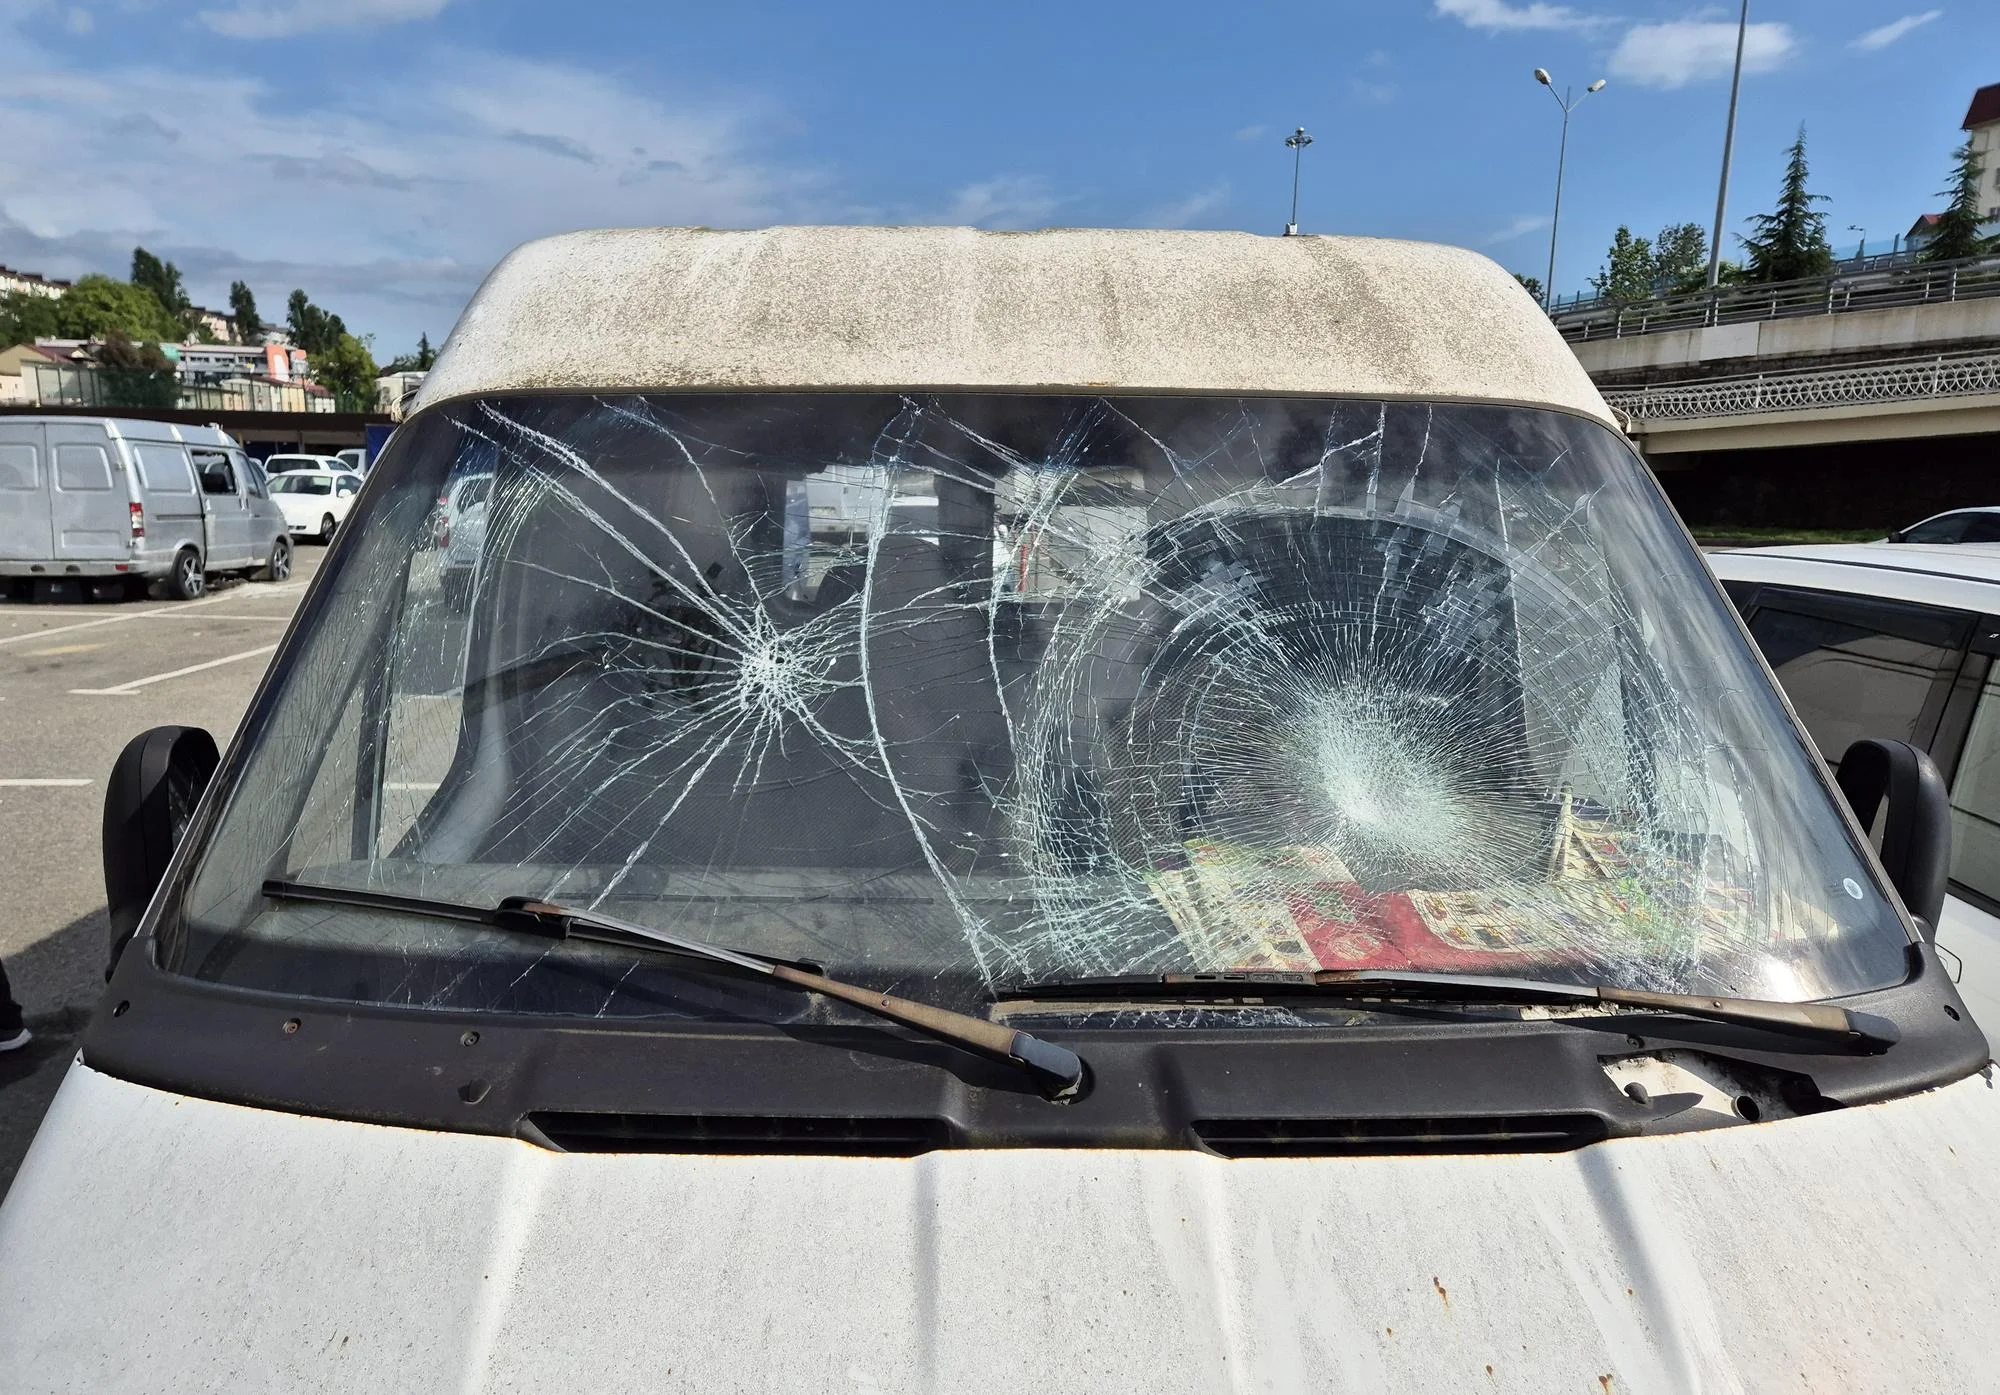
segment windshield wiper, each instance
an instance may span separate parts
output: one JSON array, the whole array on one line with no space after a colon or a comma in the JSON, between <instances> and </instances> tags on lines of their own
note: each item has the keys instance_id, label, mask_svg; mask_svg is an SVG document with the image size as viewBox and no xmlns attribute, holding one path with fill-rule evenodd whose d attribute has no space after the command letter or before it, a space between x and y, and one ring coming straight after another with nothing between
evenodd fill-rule
<instances>
[{"instance_id":1,"label":"windshield wiper","mask_svg":"<svg viewBox=\"0 0 2000 1395\"><path fill-rule=\"evenodd\" d=\"M783 962L709 944L603 914L519 896L505 898L493 908L387 892L268 880L261 891L269 899L326 903L460 921L549 939L586 941L705 960L749 971L790 986L835 998L971 1052L1012 1064L1029 1074L1049 1099L1064 1103L1080 1094L1086 1069L1082 1060L1068 1049L998 1023L838 981Z\"/></svg>"},{"instance_id":2,"label":"windshield wiper","mask_svg":"<svg viewBox=\"0 0 2000 1395\"><path fill-rule=\"evenodd\" d=\"M1668 1013L1819 1039L1872 1053L1886 1050L1901 1038L1896 1024L1880 1017L1818 1002L1794 1003L1724 996L1652 992L1598 984L1581 985L1463 974L1370 970L1325 970L1312 972L1244 972L1097 978L1026 984L1001 990L998 1000L1063 999L1174 1001L1215 1001L1292 996L1330 996L1447 1003L1530 1003L1597 1004Z\"/></svg>"}]
</instances>

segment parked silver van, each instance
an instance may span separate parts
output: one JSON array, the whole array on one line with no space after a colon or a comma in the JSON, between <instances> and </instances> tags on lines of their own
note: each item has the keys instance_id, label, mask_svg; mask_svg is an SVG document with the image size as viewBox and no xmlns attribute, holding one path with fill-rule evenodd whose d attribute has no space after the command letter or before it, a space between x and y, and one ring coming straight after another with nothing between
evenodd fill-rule
<instances>
[{"instance_id":1,"label":"parked silver van","mask_svg":"<svg viewBox=\"0 0 2000 1395\"><path fill-rule=\"evenodd\" d=\"M235 571L280 581L291 573L293 554L284 516L267 494L262 472L235 441L219 429L131 419L26 416L0 420L0 584L45 583L49 589L136 594L157 581L179 600L201 595L208 575Z\"/></svg>"}]
</instances>

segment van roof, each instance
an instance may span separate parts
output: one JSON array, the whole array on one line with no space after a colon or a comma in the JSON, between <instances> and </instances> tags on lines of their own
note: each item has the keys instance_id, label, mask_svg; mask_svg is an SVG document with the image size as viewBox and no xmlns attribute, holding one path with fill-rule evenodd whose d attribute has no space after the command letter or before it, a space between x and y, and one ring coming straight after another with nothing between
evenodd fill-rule
<instances>
[{"instance_id":1,"label":"van roof","mask_svg":"<svg viewBox=\"0 0 2000 1395\"><path fill-rule=\"evenodd\" d=\"M23 415L0 417L0 424L98 426L120 439L144 441L170 441L202 446L237 446L237 442L220 428L141 419L68 415Z\"/></svg>"},{"instance_id":2,"label":"van roof","mask_svg":"<svg viewBox=\"0 0 2000 1395\"><path fill-rule=\"evenodd\" d=\"M628 229L571 233L522 245L494 269L466 309L425 382L415 407L476 394L525 390L1027 389L1285 394L1496 401L1556 407L1613 423L1605 403L1549 320L1509 274L1487 258L1459 248L1357 237L1266 237L1237 232L1074 230L1010 233L957 228L782 227L762 230Z\"/></svg>"}]
</instances>

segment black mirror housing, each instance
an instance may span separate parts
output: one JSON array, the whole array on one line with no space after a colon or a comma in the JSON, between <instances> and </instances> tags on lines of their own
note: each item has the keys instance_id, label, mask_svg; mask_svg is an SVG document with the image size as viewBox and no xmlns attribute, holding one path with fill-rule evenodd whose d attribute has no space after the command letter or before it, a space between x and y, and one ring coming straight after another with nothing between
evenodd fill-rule
<instances>
[{"instance_id":1,"label":"black mirror housing","mask_svg":"<svg viewBox=\"0 0 2000 1395\"><path fill-rule=\"evenodd\" d=\"M1880 861L1907 909L1922 922L1926 935L1933 939L1945 896L1951 855L1950 799L1941 775L1926 753L1906 742L1866 738L1852 744L1841 758L1836 782L1865 830L1872 827L1879 809L1884 818Z\"/></svg>"},{"instance_id":2,"label":"black mirror housing","mask_svg":"<svg viewBox=\"0 0 2000 1395\"><path fill-rule=\"evenodd\" d=\"M110 934L108 975L136 930L205 789L220 761L215 739L204 728L168 726L148 730L130 741L116 760L107 783L102 826L102 845Z\"/></svg>"}]
</instances>

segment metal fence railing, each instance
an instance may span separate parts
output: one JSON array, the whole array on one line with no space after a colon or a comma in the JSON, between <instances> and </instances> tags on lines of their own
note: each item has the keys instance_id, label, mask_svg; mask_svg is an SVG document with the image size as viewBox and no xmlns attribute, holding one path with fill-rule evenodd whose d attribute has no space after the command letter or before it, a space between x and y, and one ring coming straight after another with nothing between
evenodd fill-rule
<instances>
[{"instance_id":1,"label":"metal fence railing","mask_svg":"<svg viewBox=\"0 0 2000 1395\"><path fill-rule=\"evenodd\" d=\"M2000 352L1988 352L1912 357L1847 365L1839 368L1798 370L1605 391L1606 402L1639 423L1791 411L1840 406L2000 393Z\"/></svg>"},{"instance_id":2,"label":"metal fence railing","mask_svg":"<svg viewBox=\"0 0 2000 1395\"><path fill-rule=\"evenodd\" d=\"M1725 324L1950 302L2000 296L2000 257L1989 256L1952 262L1846 265L1827 276L1758 285L1724 286L1688 294L1630 301L1600 299L1558 306L1550 314L1566 340L1581 342Z\"/></svg>"},{"instance_id":3,"label":"metal fence railing","mask_svg":"<svg viewBox=\"0 0 2000 1395\"><path fill-rule=\"evenodd\" d=\"M216 383L189 383L171 371L119 370L67 363L24 365L34 379L25 395L33 405L114 409L331 413L337 411L373 414L378 410L373 399L308 390L303 385L258 379L229 379Z\"/></svg>"}]
</instances>

